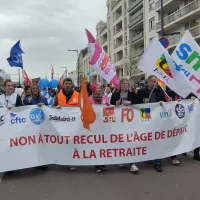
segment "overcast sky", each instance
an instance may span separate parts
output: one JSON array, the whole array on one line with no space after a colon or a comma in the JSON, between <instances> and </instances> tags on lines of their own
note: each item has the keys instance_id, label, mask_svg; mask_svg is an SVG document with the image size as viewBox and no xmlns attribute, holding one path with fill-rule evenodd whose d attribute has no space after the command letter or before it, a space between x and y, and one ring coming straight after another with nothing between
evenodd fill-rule
<instances>
[{"instance_id":1,"label":"overcast sky","mask_svg":"<svg viewBox=\"0 0 200 200\"><path fill-rule=\"evenodd\" d=\"M76 53L68 52L68 49L76 49L80 50L86 47L87 43L87 39L85 33L85 28L89 29L96 37L95 25L98 21L106 19L106 0L0 0L0 68L4 68L7 73L17 74L17 68L10 68L7 62L6 58L9 57L10 49L20 38L21 42L22 48L25 53L23 56L24 68L31 78L48 76L50 75L50 67L52 63L55 67L55 72L61 74L66 69L62 69L59 67L67 67L69 72L76 68ZM12 76L13 80L17 78L16 76Z\"/></svg>"}]
</instances>

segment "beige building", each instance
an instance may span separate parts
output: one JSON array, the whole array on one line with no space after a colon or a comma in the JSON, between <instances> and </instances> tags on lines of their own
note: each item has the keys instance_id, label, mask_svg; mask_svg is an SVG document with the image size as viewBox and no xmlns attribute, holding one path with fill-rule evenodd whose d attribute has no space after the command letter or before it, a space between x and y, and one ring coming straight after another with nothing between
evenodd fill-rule
<instances>
[{"instance_id":1,"label":"beige building","mask_svg":"<svg viewBox=\"0 0 200 200\"><path fill-rule=\"evenodd\" d=\"M144 51L148 46L153 37L160 37L161 27L160 16L161 11L160 0L107 0L107 7L108 11L107 16L107 22L99 21L96 26L97 34L97 39L103 47L105 51L109 54L112 61L116 67L117 74L119 78L126 77L130 78L135 81L145 78L144 73L137 69L138 63ZM192 34L199 44L200 42L200 0L163 0L164 4L163 8L164 22L164 29L165 37L169 37L169 45L168 49L171 54L186 30L189 29ZM93 71L91 71L91 80L96 81L101 84L106 83ZM88 66L84 68L90 68Z\"/></svg>"},{"instance_id":2,"label":"beige building","mask_svg":"<svg viewBox=\"0 0 200 200\"><path fill-rule=\"evenodd\" d=\"M68 77L72 79L73 82L76 81L77 77L77 70L74 70L68 73Z\"/></svg>"}]
</instances>

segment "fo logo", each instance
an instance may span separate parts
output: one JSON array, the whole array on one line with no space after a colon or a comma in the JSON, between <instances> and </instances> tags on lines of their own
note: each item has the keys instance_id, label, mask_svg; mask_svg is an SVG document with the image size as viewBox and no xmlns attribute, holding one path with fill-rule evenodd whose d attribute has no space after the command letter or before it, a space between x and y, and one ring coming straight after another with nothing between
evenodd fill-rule
<instances>
[{"instance_id":1,"label":"fo logo","mask_svg":"<svg viewBox=\"0 0 200 200\"><path fill-rule=\"evenodd\" d=\"M164 54L162 54L162 56L157 60L156 65L158 68L159 69L170 77L173 78L167 62L166 58Z\"/></svg>"},{"instance_id":2,"label":"fo logo","mask_svg":"<svg viewBox=\"0 0 200 200\"><path fill-rule=\"evenodd\" d=\"M36 125L38 125L42 124L45 118L44 112L39 108L37 108L33 109L30 113L30 119L32 122L33 123Z\"/></svg>"},{"instance_id":3,"label":"fo logo","mask_svg":"<svg viewBox=\"0 0 200 200\"><path fill-rule=\"evenodd\" d=\"M176 114L178 117L179 118L181 119L184 118L185 114L185 109L183 105L182 104L178 104L175 106L175 110Z\"/></svg>"}]
</instances>

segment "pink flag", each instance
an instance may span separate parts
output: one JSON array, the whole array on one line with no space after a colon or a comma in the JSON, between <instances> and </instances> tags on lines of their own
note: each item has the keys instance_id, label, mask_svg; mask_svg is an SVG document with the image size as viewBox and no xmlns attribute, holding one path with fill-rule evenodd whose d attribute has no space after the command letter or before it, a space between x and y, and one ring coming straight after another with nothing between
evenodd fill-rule
<instances>
[{"instance_id":1,"label":"pink flag","mask_svg":"<svg viewBox=\"0 0 200 200\"><path fill-rule=\"evenodd\" d=\"M67 79L67 68L64 73L62 75L60 79L60 81L63 81L66 77Z\"/></svg>"},{"instance_id":2,"label":"pink flag","mask_svg":"<svg viewBox=\"0 0 200 200\"><path fill-rule=\"evenodd\" d=\"M108 82L113 83L116 88L119 88L119 83L114 64L111 61L108 55L104 52L103 48L93 36L86 28L86 32L88 39L89 42L91 59L89 63L98 74Z\"/></svg>"}]
</instances>

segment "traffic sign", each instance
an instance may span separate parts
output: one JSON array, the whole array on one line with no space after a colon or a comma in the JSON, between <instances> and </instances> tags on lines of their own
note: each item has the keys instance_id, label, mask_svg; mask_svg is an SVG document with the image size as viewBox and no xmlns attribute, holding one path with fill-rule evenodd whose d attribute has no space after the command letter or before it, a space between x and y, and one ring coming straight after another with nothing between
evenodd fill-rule
<instances>
[{"instance_id":1,"label":"traffic sign","mask_svg":"<svg viewBox=\"0 0 200 200\"><path fill-rule=\"evenodd\" d=\"M165 37L161 37L159 40L161 44L162 44L164 48L168 48L169 44L169 42L168 38Z\"/></svg>"}]
</instances>

